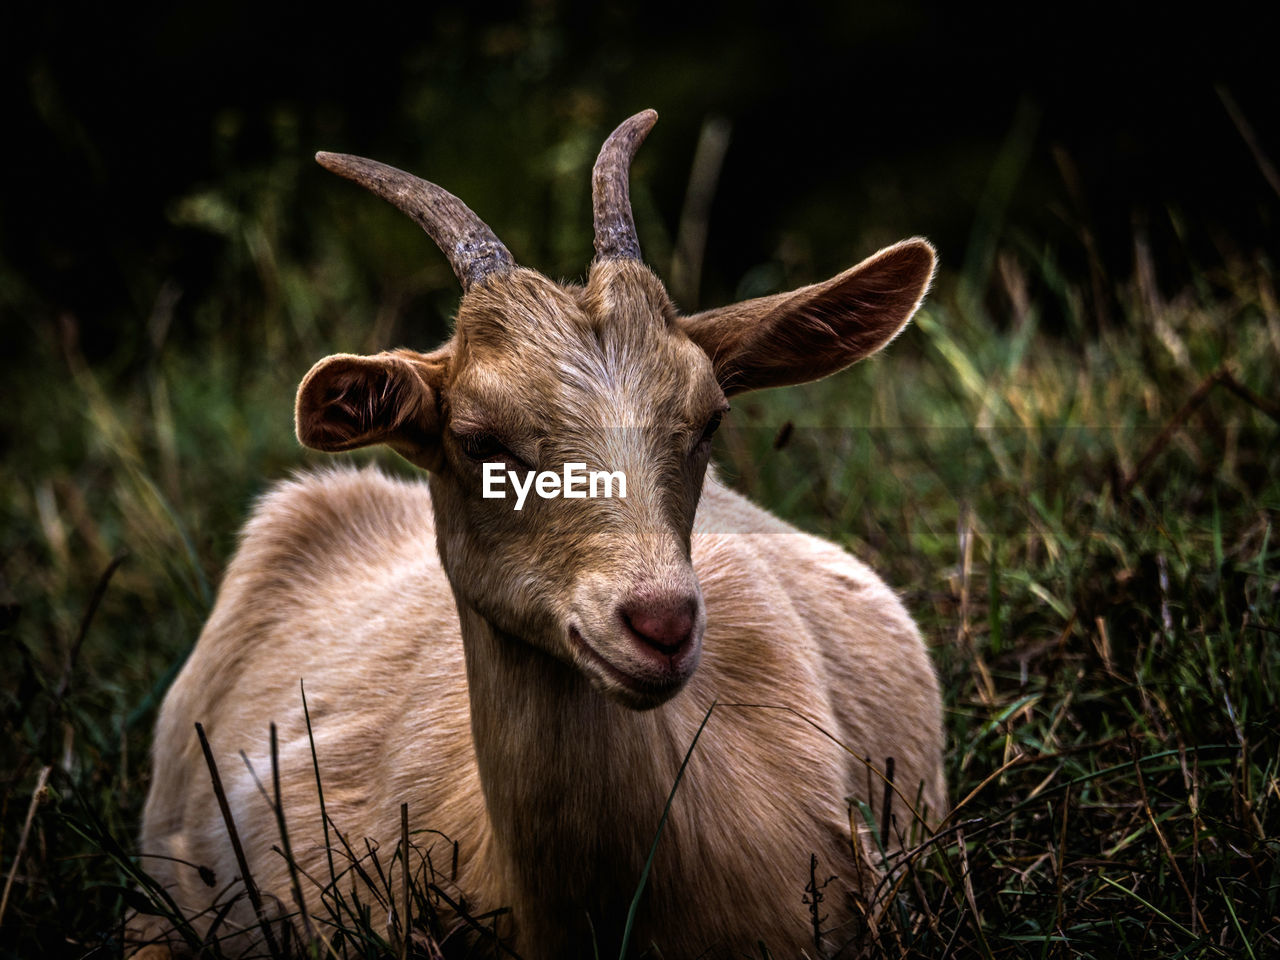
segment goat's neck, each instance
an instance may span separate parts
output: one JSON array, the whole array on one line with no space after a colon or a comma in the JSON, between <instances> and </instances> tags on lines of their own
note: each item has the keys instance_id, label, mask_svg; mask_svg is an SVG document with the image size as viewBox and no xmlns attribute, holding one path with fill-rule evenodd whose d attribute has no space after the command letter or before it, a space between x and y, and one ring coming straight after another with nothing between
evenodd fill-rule
<instances>
[{"instance_id":1,"label":"goat's neck","mask_svg":"<svg viewBox=\"0 0 1280 960\"><path fill-rule=\"evenodd\" d=\"M604 905L626 899L639 876L679 760L679 747L665 729L663 709L639 713L607 701L575 670L521 640L502 634L472 609L461 608L461 615L477 761L493 833L493 851L516 896L535 895L540 899Z\"/></svg>"}]
</instances>

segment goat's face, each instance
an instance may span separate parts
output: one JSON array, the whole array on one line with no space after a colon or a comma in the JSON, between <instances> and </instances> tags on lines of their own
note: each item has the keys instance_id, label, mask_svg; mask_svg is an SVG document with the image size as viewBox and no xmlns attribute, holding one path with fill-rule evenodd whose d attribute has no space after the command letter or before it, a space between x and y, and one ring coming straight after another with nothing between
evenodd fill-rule
<instances>
[{"instance_id":1,"label":"goat's face","mask_svg":"<svg viewBox=\"0 0 1280 960\"><path fill-rule=\"evenodd\" d=\"M704 619L703 603L690 560L690 534L714 430L728 406L708 358L682 331L661 283L637 260L597 263L585 288L564 288L531 271L515 269L472 290L460 309L441 404L440 450L431 477L440 551L458 597L506 634L518 636L577 666L599 689L635 707L653 706L677 692L698 663ZM545 500L531 488L520 507L509 479L502 498L483 497L485 463L494 463L525 481L531 471L563 474L564 464L625 477L625 498L616 479L608 496L564 497L562 490Z\"/></svg>"},{"instance_id":2,"label":"goat's face","mask_svg":"<svg viewBox=\"0 0 1280 960\"><path fill-rule=\"evenodd\" d=\"M300 392L299 424L307 443L332 449L321 435L348 412L341 445L348 446L350 425L361 435L393 422L397 435L380 437L430 471L439 550L458 599L501 630L575 666L604 692L635 708L655 707L678 691L697 666L706 616L690 558L690 535L715 428L729 407L708 355L687 336L660 281L638 260L597 262L585 287L563 287L530 270L512 269L473 287L461 303L453 340L431 356L402 351L371 358L333 357L315 368ZM527 485L530 472L563 474L564 464L615 475L608 496L587 497L539 496L534 487L520 501L508 472ZM505 478L501 498L484 496L486 464Z\"/></svg>"},{"instance_id":3,"label":"goat's face","mask_svg":"<svg viewBox=\"0 0 1280 960\"><path fill-rule=\"evenodd\" d=\"M506 249L464 205L439 188L369 161L325 155L321 161L373 189L419 219L451 258L465 289L453 340L429 355L402 350L370 357L333 356L314 366L298 391L297 426L302 443L330 452L383 442L430 472L439 550L459 602L503 633L575 666L601 691L634 708L654 707L677 693L697 666L706 618L690 557L691 529L714 432L733 392L823 377L876 350L903 327L924 294L933 270L933 248L918 239L893 246L823 284L680 318L659 281L639 260L619 156L626 162L656 115L633 116L605 144L594 175L597 257L585 287L563 286L515 265ZM528 488L531 472L564 475L565 464L625 478L625 497L568 497ZM501 497L486 497L486 471L504 477ZM518 510L515 481L526 491Z\"/></svg>"}]
</instances>

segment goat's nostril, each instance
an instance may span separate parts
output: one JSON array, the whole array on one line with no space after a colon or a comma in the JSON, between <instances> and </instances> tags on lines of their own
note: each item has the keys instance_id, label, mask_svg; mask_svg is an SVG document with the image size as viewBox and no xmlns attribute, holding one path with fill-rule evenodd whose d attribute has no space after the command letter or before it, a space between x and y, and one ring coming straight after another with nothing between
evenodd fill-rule
<instances>
[{"instance_id":1,"label":"goat's nostril","mask_svg":"<svg viewBox=\"0 0 1280 960\"><path fill-rule=\"evenodd\" d=\"M619 608L619 616L633 634L646 645L665 655L677 654L688 645L692 637L696 618L697 601L693 598L684 598L661 602L638 602L625 604Z\"/></svg>"}]
</instances>

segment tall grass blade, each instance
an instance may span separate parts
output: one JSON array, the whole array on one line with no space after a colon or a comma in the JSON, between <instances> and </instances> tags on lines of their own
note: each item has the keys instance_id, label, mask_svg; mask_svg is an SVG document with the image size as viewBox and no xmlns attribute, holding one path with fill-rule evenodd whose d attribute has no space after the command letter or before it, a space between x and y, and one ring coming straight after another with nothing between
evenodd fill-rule
<instances>
[{"instance_id":1,"label":"tall grass blade","mask_svg":"<svg viewBox=\"0 0 1280 960\"><path fill-rule=\"evenodd\" d=\"M677 790L700 737L716 706L714 700L707 710L684 756L665 804L651 847L629 907L620 947L619 960L625 960L639 906L665 825Z\"/></svg>"}]
</instances>

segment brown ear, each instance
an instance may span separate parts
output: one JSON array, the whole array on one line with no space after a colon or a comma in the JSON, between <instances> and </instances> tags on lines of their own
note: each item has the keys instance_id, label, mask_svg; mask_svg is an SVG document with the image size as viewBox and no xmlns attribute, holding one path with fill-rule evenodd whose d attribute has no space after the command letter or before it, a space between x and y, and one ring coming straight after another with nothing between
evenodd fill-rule
<instances>
[{"instance_id":1,"label":"brown ear","mask_svg":"<svg viewBox=\"0 0 1280 960\"><path fill-rule=\"evenodd\" d=\"M905 326L923 299L933 275L935 256L933 247L924 239L912 238L889 247L829 280L788 293L759 298L707 311L680 320L686 332L711 358L719 383L726 394L816 380L836 372L884 347Z\"/></svg>"},{"instance_id":2,"label":"brown ear","mask_svg":"<svg viewBox=\"0 0 1280 960\"><path fill-rule=\"evenodd\" d=\"M318 362L303 379L297 395L295 422L298 440L307 447L328 452L344 451L383 442L413 462L426 467L437 444L439 425L437 398L447 365L447 355L442 351L427 355L401 350L369 356L337 354Z\"/></svg>"}]
</instances>

